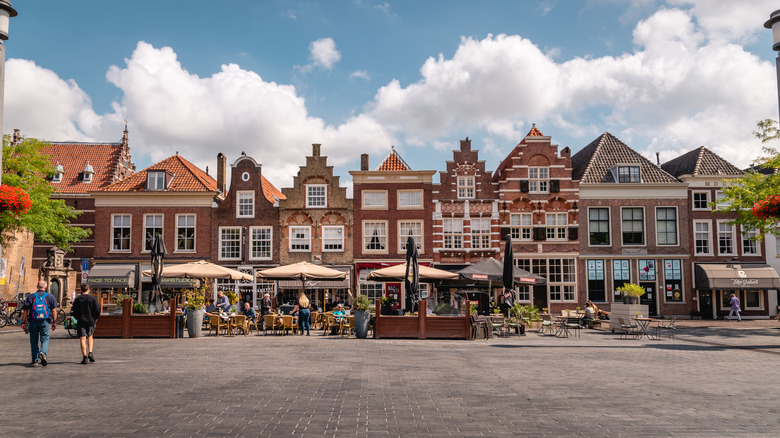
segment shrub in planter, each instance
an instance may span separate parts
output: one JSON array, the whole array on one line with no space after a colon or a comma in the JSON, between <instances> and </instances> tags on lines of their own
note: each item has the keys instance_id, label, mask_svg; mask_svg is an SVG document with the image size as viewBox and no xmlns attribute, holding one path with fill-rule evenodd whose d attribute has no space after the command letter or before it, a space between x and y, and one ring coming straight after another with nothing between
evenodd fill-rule
<instances>
[{"instance_id":1,"label":"shrub in planter","mask_svg":"<svg viewBox=\"0 0 780 438\"><path fill-rule=\"evenodd\" d=\"M381 310L380 310L382 315L391 315L393 312L393 305L395 302L395 298L391 296L387 296L380 299Z\"/></svg>"},{"instance_id":2,"label":"shrub in planter","mask_svg":"<svg viewBox=\"0 0 780 438\"><path fill-rule=\"evenodd\" d=\"M644 287L631 283L625 283L616 289L622 295L629 298L629 303L636 303L640 300L637 300L646 293Z\"/></svg>"},{"instance_id":3,"label":"shrub in planter","mask_svg":"<svg viewBox=\"0 0 780 438\"><path fill-rule=\"evenodd\" d=\"M354 312L355 328L356 337L360 339L365 339L367 336L370 319L371 303L366 295L358 295L358 296L355 302Z\"/></svg>"},{"instance_id":4,"label":"shrub in planter","mask_svg":"<svg viewBox=\"0 0 780 438\"><path fill-rule=\"evenodd\" d=\"M206 292L212 290L213 280L200 281L200 285L192 289L188 289L182 292L183 299L187 302L186 306L187 312L187 325L188 337L193 338L200 337L202 330L203 316L204 312L203 307L205 303L205 296Z\"/></svg>"},{"instance_id":5,"label":"shrub in planter","mask_svg":"<svg viewBox=\"0 0 780 438\"><path fill-rule=\"evenodd\" d=\"M149 310L147 305L143 303L135 303L133 306L133 314L148 314Z\"/></svg>"}]
</instances>

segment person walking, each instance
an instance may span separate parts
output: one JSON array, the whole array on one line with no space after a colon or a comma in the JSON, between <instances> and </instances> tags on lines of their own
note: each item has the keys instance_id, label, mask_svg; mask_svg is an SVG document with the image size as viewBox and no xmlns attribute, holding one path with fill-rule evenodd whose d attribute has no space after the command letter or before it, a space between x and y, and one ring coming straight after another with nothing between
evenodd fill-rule
<instances>
[{"instance_id":1,"label":"person walking","mask_svg":"<svg viewBox=\"0 0 780 438\"><path fill-rule=\"evenodd\" d=\"M730 312L727 320L731 320L734 313L736 312L737 317L739 322L741 322L740 307L740 301L738 297L733 293L731 293L730 298Z\"/></svg>"},{"instance_id":2,"label":"person walking","mask_svg":"<svg viewBox=\"0 0 780 438\"><path fill-rule=\"evenodd\" d=\"M23 305L22 322L22 328L25 332L29 332L30 340L32 361L30 366L34 367L38 365L47 366L48 362L47 356L49 344L50 333L56 329L57 299L46 291L47 285L47 281L41 280L37 284L37 291L26 298Z\"/></svg>"},{"instance_id":3,"label":"person walking","mask_svg":"<svg viewBox=\"0 0 780 438\"><path fill-rule=\"evenodd\" d=\"M298 304L299 308L299 331L303 333L304 328L308 337L310 334L310 319L311 315L310 310L310 301L303 291L299 296Z\"/></svg>"},{"instance_id":4,"label":"person walking","mask_svg":"<svg viewBox=\"0 0 780 438\"><path fill-rule=\"evenodd\" d=\"M76 327L80 342L80 347L83 358L80 364L86 364L90 362L96 362L93 353L93 335L96 325L97 320L100 315L100 310L98 302L96 298L90 294L90 288L88 284L81 284L81 293L74 301L71 310L71 315L77 319Z\"/></svg>"}]
</instances>

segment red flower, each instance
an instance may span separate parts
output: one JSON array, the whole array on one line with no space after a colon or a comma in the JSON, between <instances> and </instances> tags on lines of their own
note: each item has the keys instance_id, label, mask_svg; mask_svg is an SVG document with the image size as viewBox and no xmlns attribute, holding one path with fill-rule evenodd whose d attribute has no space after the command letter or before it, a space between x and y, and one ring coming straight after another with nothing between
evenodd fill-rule
<instances>
[{"instance_id":1,"label":"red flower","mask_svg":"<svg viewBox=\"0 0 780 438\"><path fill-rule=\"evenodd\" d=\"M4 185L0 185L0 212L9 211L13 213L19 214L28 212L32 205L32 201L31 200L24 190L16 187L3 184Z\"/></svg>"},{"instance_id":2,"label":"red flower","mask_svg":"<svg viewBox=\"0 0 780 438\"><path fill-rule=\"evenodd\" d=\"M753 205L752 212L758 219L767 219L772 217L776 218L780 218L780 195L773 195L761 200Z\"/></svg>"}]
</instances>

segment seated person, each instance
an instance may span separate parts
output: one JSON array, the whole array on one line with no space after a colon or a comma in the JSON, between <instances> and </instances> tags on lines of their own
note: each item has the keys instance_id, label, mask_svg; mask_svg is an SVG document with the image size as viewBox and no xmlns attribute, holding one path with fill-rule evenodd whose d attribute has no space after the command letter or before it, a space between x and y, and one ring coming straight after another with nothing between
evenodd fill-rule
<instances>
[{"instance_id":1,"label":"seated person","mask_svg":"<svg viewBox=\"0 0 780 438\"><path fill-rule=\"evenodd\" d=\"M336 318L337 321L342 321L346 315L343 304L339 303L333 313L333 314Z\"/></svg>"},{"instance_id":2,"label":"seated person","mask_svg":"<svg viewBox=\"0 0 780 438\"><path fill-rule=\"evenodd\" d=\"M291 313L289 313L293 316L299 316L299 304L295 304L295 305Z\"/></svg>"},{"instance_id":3,"label":"seated person","mask_svg":"<svg viewBox=\"0 0 780 438\"><path fill-rule=\"evenodd\" d=\"M163 303L162 313L163 312L170 312L170 305L168 300L164 300Z\"/></svg>"},{"instance_id":4,"label":"seated person","mask_svg":"<svg viewBox=\"0 0 780 438\"><path fill-rule=\"evenodd\" d=\"M247 321L256 322L256 313L254 309L251 306L249 302L245 302L244 305L243 313L246 317Z\"/></svg>"},{"instance_id":5,"label":"seated person","mask_svg":"<svg viewBox=\"0 0 780 438\"><path fill-rule=\"evenodd\" d=\"M216 310L216 306L214 305L214 301L213 299L209 299L208 304L205 308L206 313L211 313L215 311Z\"/></svg>"},{"instance_id":6,"label":"seated person","mask_svg":"<svg viewBox=\"0 0 780 438\"><path fill-rule=\"evenodd\" d=\"M586 304L585 311L586 317L591 320L596 319L598 315L598 309L597 307L592 301L588 300Z\"/></svg>"}]
</instances>

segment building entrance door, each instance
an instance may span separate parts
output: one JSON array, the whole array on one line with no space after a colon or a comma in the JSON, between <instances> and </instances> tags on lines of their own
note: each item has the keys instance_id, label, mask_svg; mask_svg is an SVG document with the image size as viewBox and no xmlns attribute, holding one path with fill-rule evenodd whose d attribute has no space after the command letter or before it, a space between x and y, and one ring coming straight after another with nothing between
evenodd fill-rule
<instances>
[{"instance_id":1,"label":"building entrance door","mask_svg":"<svg viewBox=\"0 0 780 438\"><path fill-rule=\"evenodd\" d=\"M712 291L708 290L699 290L698 294L700 310L702 319L713 319L713 298Z\"/></svg>"},{"instance_id":2,"label":"building entrance door","mask_svg":"<svg viewBox=\"0 0 780 438\"><path fill-rule=\"evenodd\" d=\"M545 285L536 285L532 286L533 290L533 303L541 312L541 309L547 308L549 309L548 301L547 286Z\"/></svg>"},{"instance_id":3,"label":"building entrance door","mask_svg":"<svg viewBox=\"0 0 780 438\"><path fill-rule=\"evenodd\" d=\"M640 298L640 304L644 304L648 305L648 309L649 317L653 317L657 316L657 297L656 284L653 282L640 282L640 286L647 292Z\"/></svg>"}]
</instances>

